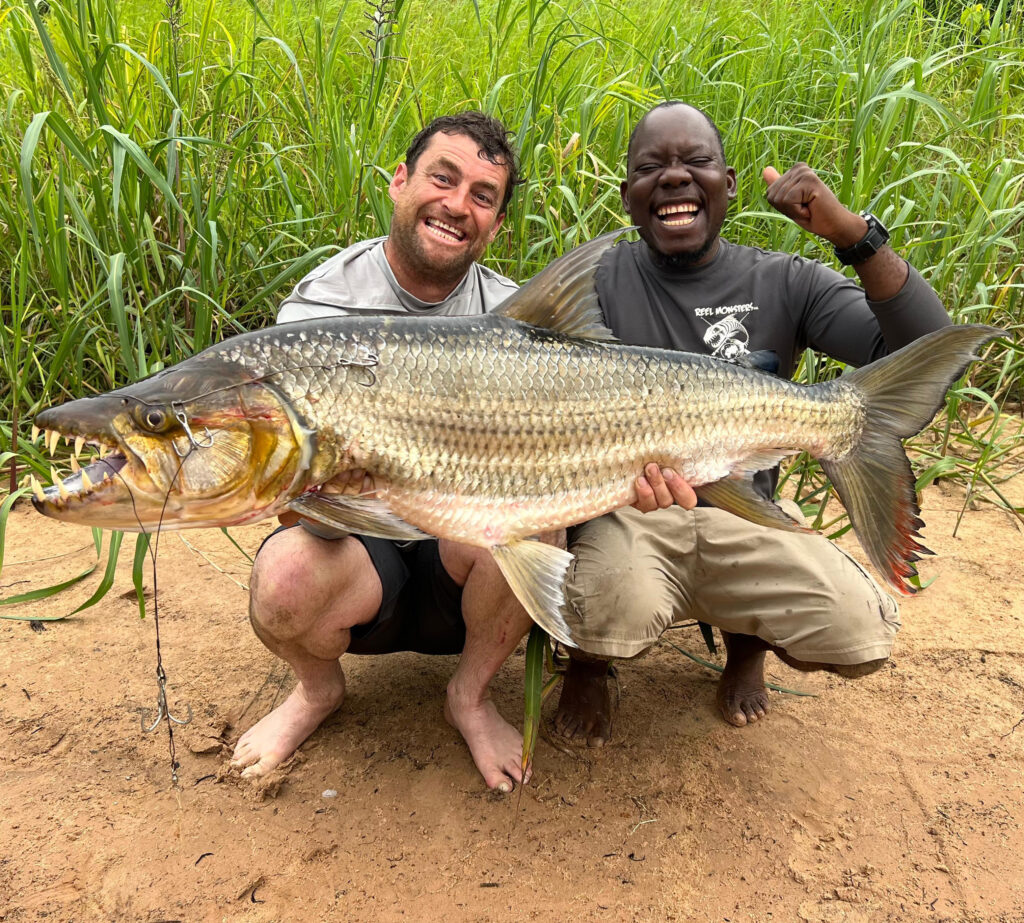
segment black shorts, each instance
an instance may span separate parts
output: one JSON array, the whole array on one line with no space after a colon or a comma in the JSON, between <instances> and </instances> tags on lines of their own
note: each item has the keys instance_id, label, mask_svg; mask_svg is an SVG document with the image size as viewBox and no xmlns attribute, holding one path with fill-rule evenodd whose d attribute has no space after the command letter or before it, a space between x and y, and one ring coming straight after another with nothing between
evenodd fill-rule
<instances>
[{"instance_id":1,"label":"black shorts","mask_svg":"<svg viewBox=\"0 0 1024 923\"><path fill-rule=\"evenodd\" d=\"M461 653L465 643L465 628L461 608L462 590L446 571L441 561L438 542L430 540L397 543L383 539L353 535L366 549L379 576L383 590L381 606L373 621L351 628L351 640L347 653L368 655L410 651L419 653L440 655ZM292 527L280 526L270 536Z\"/></svg>"}]
</instances>

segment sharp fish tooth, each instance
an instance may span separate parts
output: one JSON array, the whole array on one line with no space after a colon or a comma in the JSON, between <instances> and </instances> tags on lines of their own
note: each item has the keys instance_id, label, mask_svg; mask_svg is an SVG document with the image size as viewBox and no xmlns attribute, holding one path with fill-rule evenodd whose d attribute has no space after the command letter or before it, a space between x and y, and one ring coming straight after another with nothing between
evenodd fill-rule
<instances>
[{"instance_id":1,"label":"sharp fish tooth","mask_svg":"<svg viewBox=\"0 0 1024 923\"><path fill-rule=\"evenodd\" d=\"M88 476L87 472L83 470L81 476L81 482L83 494L84 493L91 491L93 487L92 483Z\"/></svg>"},{"instance_id":2,"label":"sharp fish tooth","mask_svg":"<svg viewBox=\"0 0 1024 923\"><path fill-rule=\"evenodd\" d=\"M65 486L63 480L57 482L58 491L60 496L62 500L67 500L70 495Z\"/></svg>"},{"instance_id":3,"label":"sharp fish tooth","mask_svg":"<svg viewBox=\"0 0 1024 923\"><path fill-rule=\"evenodd\" d=\"M31 485L33 493L36 499L40 501L45 501L45 493L41 485L33 474L31 477Z\"/></svg>"},{"instance_id":4,"label":"sharp fish tooth","mask_svg":"<svg viewBox=\"0 0 1024 923\"><path fill-rule=\"evenodd\" d=\"M50 467L50 472L51 480L52 484L56 485L61 479L54 466L52 464Z\"/></svg>"},{"instance_id":5,"label":"sharp fish tooth","mask_svg":"<svg viewBox=\"0 0 1024 923\"><path fill-rule=\"evenodd\" d=\"M101 481L105 481L110 479L111 477L109 470L104 470L102 476Z\"/></svg>"},{"instance_id":6,"label":"sharp fish tooth","mask_svg":"<svg viewBox=\"0 0 1024 923\"><path fill-rule=\"evenodd\" d=\"M75 438L74 453L76 458L80 455L84 447L85 443L85 439L82 435Z\"/></svg>"},{"instance_id":7,"label":"sharp fish tooth","mask_svg":"<svg viewBox=\"0 0 1024 923\"><path fill-rule=\"evenodd\" d=\"M49 430L44 438L47 445L48 454L52 457L53 456L60 438L60 433L55 430Z\"/></svg>"},{"instance_id":8,"label":"sharp fish tooth","mask_svg":"<svg viewBox=\"0 0 1024 923\"><path fill-rule=\"evenodd\" d=\"M80 467L79 462L77 456L72 456L70 459L70 467L73 473L76 473L80 471Z\"/></svg>"},{"instance_id":9,"label":"sharp fish tooth","mask_svg":"<svg viewBox=\"0 0 1024 923\"><path fill-rule=\"evenodd\" d=\"M37 425L33 424L31 430L31 442L34 444L38 439L39 435L41 431Z\"/></svg>"}]
</instances>

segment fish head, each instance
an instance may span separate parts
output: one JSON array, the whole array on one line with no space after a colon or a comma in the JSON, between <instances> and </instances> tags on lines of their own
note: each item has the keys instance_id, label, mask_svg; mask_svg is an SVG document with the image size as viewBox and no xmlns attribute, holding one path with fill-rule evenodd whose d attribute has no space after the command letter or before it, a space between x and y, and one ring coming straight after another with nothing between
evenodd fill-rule
<instances>
[{"instance_id":1,"label":"fish head","mask_svg":"<svg viewBox=\"0 0 1024 923\"><path fill-rule=\"evenodd\" d=\"M38 487L34 502L38 511L57 519L111 529L134 531L237 524L275 514L300 490L314 452L315 434L305 427L286 398L271 382L231 363L197 364L188 361L142 381L104 395L76 400L42 412L36 420L52 450L61 435L75 444L75 459L86 445L98 447L100 458L44 490Z\"/></svg>"}]
</instances>

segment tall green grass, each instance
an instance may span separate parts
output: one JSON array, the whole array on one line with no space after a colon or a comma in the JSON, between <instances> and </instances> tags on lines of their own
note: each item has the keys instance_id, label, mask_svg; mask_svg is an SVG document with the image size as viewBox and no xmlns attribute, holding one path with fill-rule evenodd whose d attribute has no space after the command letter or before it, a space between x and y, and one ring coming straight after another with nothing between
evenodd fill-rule
<instances>
[{"instance_id":1,"label":"tall green grass","mask_svg":"<svg viewBox=\"0 0 1024 923\"><path fill-rule=\"evenodd\" d=\"M439 5L412 0L277 2L30 0L0 7L0 364L0 453L15 452L0 472L1 490L28 467L48 478L49 463L26 439L33 414L52 403L121 385L233 333L272 322L277 302L307 269L354 239L386 232L390 206L385 184L414 132L435 114L470 106L494 112L515 130L526 178L487 261L521 280L577 242L624 223L618 194L628 133L639 114L662 98L682 98L708 109L720 124L741 188L725 232L735 240L831 259L823 246L766 206L759 173L765 164L812 163L852 209L871 208L891 227L895 245L927 275L956 319L997 323L1018 336L1023 324L1021 259L1024 38L1019 8L926 2L805 3L771 0L756 7L734 0L683 7L673 0L557 3L552 0L461 0ZM954 394L940 445L966 450L971 463L937 473L977 477L982 442L975 421L1022 400L1022 354L997 346L994 362L972 369L969 390ZM809 357L800 372L807 380L834 373L833 364ZM989 474L1007 455L989 453L981 467Z\"/></svg>"}]
</instances>

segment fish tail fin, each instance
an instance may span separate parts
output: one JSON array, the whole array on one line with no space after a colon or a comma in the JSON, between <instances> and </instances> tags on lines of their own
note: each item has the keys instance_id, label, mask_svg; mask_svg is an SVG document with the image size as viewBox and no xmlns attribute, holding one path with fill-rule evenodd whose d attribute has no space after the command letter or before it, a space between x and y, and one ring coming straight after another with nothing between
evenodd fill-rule
<instances>
[{"instance_id":1,"label":"fish tail fin","mask_svg":"<svg viewBox=\"0 0 1024 923\"><path fill-rule=\"evenodd\" d=\"M865 416L860 439L849 452L837 458L820 458L821 465L833 483L851 519L854 530L871 561L892 588L906 597L916 592L908 580L917 574L914 563L930 551L918 541L921 519L913 472L901 440L916 434L929 424L944 402L946 391L963 373L981 345L1005 333L997 328L980 325L953 325L928 334L889 356L850 372L834 383L837 387L854 386L863 401Z\"/></svg>"}]
</instances>

